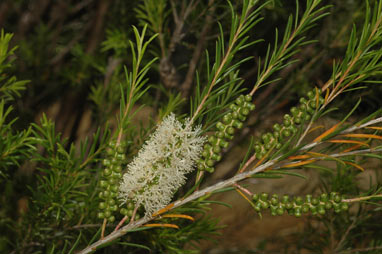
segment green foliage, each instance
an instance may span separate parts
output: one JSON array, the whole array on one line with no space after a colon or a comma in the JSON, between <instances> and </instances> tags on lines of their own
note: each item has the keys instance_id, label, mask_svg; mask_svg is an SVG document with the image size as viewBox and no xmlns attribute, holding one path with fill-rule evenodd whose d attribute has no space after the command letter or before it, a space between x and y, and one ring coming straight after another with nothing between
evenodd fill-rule
<instances>
[{"instance_id":1,"label":"green foliage","mask_svg":"<svg viewBox=\"0 0 382 254\"><path fill-rule=\"evenodd\" d=\"M327 250L332 253L363 252L377 253L382 247L380 216L382 193L380 174L372 173L369 186L358 185L362 171L372 172L369 162L381 161L382 120L381 107L367 116L361 113L365 104L359 99L346 99L342 97L372 93L372 85L380 85L382 74L382 1L367 1L354 4L355 24L351 27L348 17L339 10L344 3L327 4L325 0L298 0L294 2L246 0L240 1L151 0L137 1L89 1L61 3L50 2L38 12L33 12L36 3L4 0L10 16L25 11L17 24L17 15L0 19L0 24L16 35L0 31L0 229L0 253L11 253L108 253L200 253L197 242L214 239L222 227L209 213L210 206L220 204L231 208L229 212L235 213L237 208L213 199L217 193L235 190L259 213L268 208L272 216L287 214L306 218L306 236L296 235L294 246L300 252L323 253ZM126 170L150 135L153 140L162 138L153 132L168 115L174 116L189 132L171 136L174 143L159 143L163 147L153 147L145 158L148 166L142 169L149 184L132 191L136 197L157 185L166 176L158 165L178 165L172 169L168 189L176 185L175 179L188 183L177 191L171 203L161 204L159 200L169 193L159 188L158 209L153 213L144 213L141 205L121 198L121 181L133 175ZM318 172L320 191L292 195L254 194L248 189L257 188L257 180L267 181L295 176L311 182L306 175L308 171ZM246 147L246 154L232 154L242 159L226 173L217 170L237 147ZM333 32L326 23L338 14L344 25L341 31ZM180 166L187 166L198 170L183 176ZM321 122L334 115L336 123L324 127ZM196 134L200 149L190 143ZM341 39L333 42L321 37L327 36ZM31 80L26 90L27 81L18 81L16 77ZM197 166L187 160L200 159ZM188 154L179 154L181 145ZM347 30L351 30L347 40L343 39ZM225 174L225 179L209 179Z\"/></svg>"}]
</instances>

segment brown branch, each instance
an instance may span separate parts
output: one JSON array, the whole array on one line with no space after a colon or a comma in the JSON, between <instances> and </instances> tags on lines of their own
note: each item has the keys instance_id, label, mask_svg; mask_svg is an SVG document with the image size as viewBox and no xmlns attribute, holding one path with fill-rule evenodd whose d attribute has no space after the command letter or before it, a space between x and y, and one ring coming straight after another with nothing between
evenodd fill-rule
<instances>
[{"instance_id":1,"label":"brown branch","mask_svg":"<svg viewBox=\"0 0 382 254\"><path fill-rule=\"evenodd\" d=\"M213 20L213 15L215 11L216 5L213 5L214 1L215 0L210 0L208 5L210 6L208 14L206 16L205 20L205 24L199 36L199 39L194 50L192 57L189 63L189 67L185 78L183 82L180 87L182 94L183 97L187 98L189 95L195 73L195 71L201 55L204 50L206 42L206 38L212 26Z\"/></svg>"}]
</instances>

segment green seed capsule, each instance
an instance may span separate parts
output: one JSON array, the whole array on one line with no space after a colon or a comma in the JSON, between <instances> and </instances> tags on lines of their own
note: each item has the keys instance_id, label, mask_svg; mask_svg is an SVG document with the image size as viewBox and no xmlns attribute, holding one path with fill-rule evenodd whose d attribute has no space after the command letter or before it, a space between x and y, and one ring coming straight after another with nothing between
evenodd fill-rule
<instances>
[{"instance_id":1,"label":"green seed capsule","mask_svg":"<svg viewBox=\"0 0 382 254\"><path fill-rule=\"evenodd\" d=\"M210 167L206 167L205 170L206 171L210 173L213 173L214 172L214 168Z\"/></svg>"},{"instance_id":2,"label":"green seed capsule","mask_svg":"<svg viewBox=\"0 0 382 254\"><path fill-rule=\"evenodd\" d=\"M103 174L105 177L109 176L112 172L113 171L109 168L105 168L103 172Z\"/></svg>"},{"instance_id":3,"label":"green seed capsule","mask_svg":"<svg viewBox=\"0 0 382 254\"><path fill-rule=\"evenodd\" d=\"M311 200L312 205L318 205L319 204L319 200L316 198L312 198L312 202Z\"/></svg>"},{"instance_id":4,"label":"green seed capsule","mask_svg":"<svg viewBox=\"0 0 382 254\"><path fill-rule=\"evenodd\" d=\"M232 120L232 116L231 113L227 113L229 114L224 115L222 121L223 119L223 123L228 124L230 124Z\"/></svg>"},{"instance_id":5,"label":"green seed capsule","mask_svg":"<svg viewBox=\"0 0 382 254\"><path fill-rule=\"evenodd\" d=\"M326 202L325 204L325 208L326 210L330 210L333 206L331 202Z\"/></svg>"},{"instance_id":6,"label":"green seed capsule","mask_svg":"<svg viewBox=\"0 0 382 254\"><path fill-rule=\"evenodd\" d=\"M323 202L327 202L328 200L328 195L326 193L322 193L320 196L320 200Z\"/></svg>"},{"instance_id":7,"label":"green seed capsule","mask_svg":"<svg viewBox=\"0 0 382 254\"><path fill-rule=\"evenodd\" d=\"M106 208L106 203L104 202L100 202L99 204L99 208L103 210L104 209Z\"/></svg>"},{"instance_id":8,"label":"green seed capsule","mask_svg":"<svg viewBox=\"0 0 382 254\"><path fill-rule=\"evenodd\" d=\"M116 172L121 172L122 170L122 166L120 165L116 165L113 167L113 171Z\"/></svg>"},{"instance_id":9,"label":"green seed capsule","mask_svg":"<svg viewBox=\"0 0 382 254\"><path fill-rule=\"evenodd\" d=\"M303 204L301 209L303 213L308 213L309 211L309 205L305 204Z\"/></svg>"},{"instance_id":10,"label":"green seed capsule","mask_svg":"<svg viewBox=\"0 0 382 254\"><path fill-rule=\"evenodd\" d=\"M267 201L268 197L268 194L266 193L261 193L260 196L260 200L265 201Z\"/></svg>"},{"instance_id":11,"label":"green seed capsule","mask_svg":"<svg viewBox=\"0 0 382 254\"><path fill-rule=\"evenodd\" d=\"M295 217L299 218L300 216L301 218L302 213L301 215L301 210L298 206L296 209L295 207L294 213Z\"/></svg>"},{"instance_id":12,"label":"green seed capsule","mask_svg":"<svg viewBox=\"0 0 382 254\"><path fill-rule=\"evenodd\" d=\"M285 208L288 209L288 210L293 208L293 204L291 202L287 202L286 204L285 202Z\"/></svg>"},{"instance_id":13,"label":"green seed capsule","mask_svg":"<svg viewBox=\"0 0 382 254\"><path fill-rule=\"evenodd\" d=\"M220 161L222 157L221 156L221 155L216 154L212 154L211 158L216 161L218 161L216 162Z\"/></svg>"},{"instance_id":14,"label":"green seed capsule","mask_svg":"<svg viewBox=\"0 0 382 254\"><path fill-rule=\"evenodd\" d=\"M300 197L295 197L295 203L298 205L302 205L303 203L303 199Z\"/></svg>"},{"instance_id":15,"label":"green seed capsule","mask_svg":"<svg viewBox=\"0 0 382 254\"><path fill-rule=\"evenodd\" d=\"M239 108L237 105L233 104L232 103L229 107L232 111L236 112L240 109Z\"/></svg>"},{"instance_id":16,"label":"green seed capsule","mask_svg":"<svg viewBox=\"0 0 382 254\"><path fill-rule=\"evenodd\" d=\"M222 139L220 139L218 143L222 148L227 148L229 145L230 144L226 141Z\"/></svg>"},{"instance_id":17,"label":"green seed capsule","mask_svg":"<svg viewBox=\"0 0 382 254\"><path fill-rule=\"evenodd\" d=\"M269 203L265 201L261 202L260 200L261 204L261 208L263 209L267 209L269 207Z\"/></svg>"},{"instance_id":18,"label":"green seed capsule","mask_svg":"<svg viewBox=\"0 0 382 254\"><path fill-rule=\"evenodd\" d=\"M257 201L259 200L259 194L255 193L254 195L253 193L252 200L256 202Z\"/></svg>"},{"instance_id":19,"label":"green seed capsule","mask_svg":"<svg viewBox=\"0 0 382 254\"><path fill-rule=\"evenodd\" d=\"M113 222L115 221L115 216L110 216L109 218L108 216L108 221L112 223Z\"/></svg>"},{"instance_id":20,"label":"green seed capsule","mask_svg":"<svg viewBox=\"0 0 382 254\"><path fill-rule=\"evenodd\" d=\"M235 103L240 106L242 106L244 103L244 96L240 96L236 98Z\"/></svg>"},{"instance_id":21,"label":"green seed capsule","mask_svg":"<svg viewBox=\"0 0 382 254\"><path fill-rule=\"evenodd\" d=\"M248 108L241 108L240 110L240 114L244 115L245 116L249 115L250 111Z\"/></svg>"},{"instance_id":22,"label":"green seed capsule","mask_svg":"<svg viewBox=\"0 0 382 254\"><path fill-rule=\"evenodd\" d=\"M278 215L280 216L284 214L284 209L280 207L276 209L277 216Z\"/></svg>"},{"instance_id":23,"label":"green seed capsule","mask_svg":"<svg viewBox=\"0 0 382 254\"><path fill-rule=\"evenodd\" d=\"M121 145L119 145L116 150L118 152L116 153L123 154L124 154L125 150L123 146Z\"/></svg>"},{"instance_id":24,"label":"green seed capsule","mask_svg":"<svg viewBox=\"0 0 382 254\"><path fill-rule=\"evenodd\" d=\"M232 127L228 127L226 130L227 134L232 135L235 133L235 129Z\"/></svg>"},{"instance_id":25,"label":"green seed capsule","mask_svg":"<svg viewBox=\"0 0 382 254\"><path fill-rule=\"evenodd\" d=\"M313 91L309 91L307 94L308 98L312 100L313 99L315 98L315 93Z\"/></svg>"},{"instance_id":26,"label":"green seed capsule","mask_svg":"<svg viewBox=\"0 0 382 254\"><path fill-rule=\"evenodd\" d=\"M209 143L211 143L211 145L215 145L218 139L214 136L210 136L208 139Z\"/></svg>"},{"instance_id":27,"label":"green seed capsule","mask_svg":"<svg viewBox=\"0 0 382 254\"><path fill-rule=\"evenodd\" d=\"M100 219L104 219L105 217L104 213L100 212L97 214L97 217Z\"/></svg>"},{"instance_id":28,"label":"green seed capsule","mask_svg":"<svg viewBox=\"0 0 382 254\"><path fill-rule=\"evenodd\" d=\"M214 161L212 160L208 160L207 159L206 164L208 167L212 167L214 165Z\"/></svg>"},{"instance_id":29,"label":"green seed capsule","mask_svg":"<svg viewBox=\"0 0 382 254\"><path fill-rule=\"evenodd\" d=\"M305 202L307 203L311 203L312 197L312 195L308 194L307 196L306 194Z\"/></svg>"},{"instance_id":30,"label":"green seed capsule","mask_svg":"<svg viewBox=\"0 0 382 254\"><path fill-rule=\"evenodd\" d=\"M225 129L225 125L223 123L219 122L217 122L216 126L218 130L223 131Z\"/></svg>"},{"instance_id":31,"label":"green seed capsule","mask_svg":"<svg viewBox=\"0 0 382 254\"><path fill-rule=\"evenodd\" d=\"M120 211L121 214L126 216L128 211L126 208L121 208Z\"/></svg>"},{"instance_id":32,"label":"green seed capsule","mask_svg":"<svg viewBox=\"0 0 382 254\"><path fill-rule=\"evenodd\" d=\"M347 203L342 203L341 206L341 210L343 211L347 211L348 209L349 208Z\"/></svg>"},{"instance_id":33,"label":"green seed capsule","mask_svg":"<svg viewBox=\"0 0 382 254\"><path fill-rule=\"evenodd\" d=\"M117 205L112 205L111 207L110 205L110 210L113 211L117 211L118 208Z\"/></svg>"},{"instance_id":34,"label":"green seed capsule","mask_svg":"<svg viewBox=\"0 0 382 254\"><path fill-rule=\"evenodd\" d=\"M102 188L106 188L108 185L107 181L102 180L100 181L100 185Z\"/></svg>"},{"instance_id":35,"label":"green seed capsule","mask_svg":"<svg viewBox=\"0 0 382 254\"><path fill-rule=\"evenodd\" d=\"M284 204L288 203L289 201L289 196L288 195L284 195L282 198L281 202Z\"/></svg>"},{"instance_id":36,"label":"green seed capsule","mask_svg":"<svg viewBox=\"0 0 382 254\"><path fill-rule=\"evenodd\" d=\"M111 165L111 161L108 159L104 159L102 162L102 164L106 167L110 166Z\"/></svg>"},{"instance_id":37,"label":"green seed capsule","mask_svg":"<svg viewBox=\"0 0 382 254\"><path fill-rule=\"evenodd\" d=\"M247 102L251 102L252 100L252 96L248 94L246 95L244 96L246 97L244 97Z\"/></svg>"},{"instance_id":38,"label":"green seed capsule","mask_svg":"<svg viewBox=\"0 0 382 254\"><path fill-rule=\"evenodd\" d=\"M106 210L104 213L105 217L108 218L112 215L111 214L110 210Z\"/></svg>"},{"instance_id":39,"label":"green seed capsule","mask_svg":"<svg viewBox=\"0 0 382 254\"><path fill-rule=\"evenodd\" d=\"M243 123L240 122L236 120L236 121L233 122L233 126L238 129L241 129L243 127Z\"/></svg>"},{"instance_id":40,"label":"green seed capsule","mask_svg":"<svg viewBox=\"0 0 382 254\"><path fill-rule=\"evenodd\" d=\"M256 202L254 209L256 210L254 211L260 212L261 210L261 205L263 205L259 202L257 204Z\"/></svg>"},{"instance_id":41,"label":"green seed capsule","mask_svg":"<svg viewBox=\"0 0 382 254\"><path fill-rule=\"evenodd\" d=\"M216 132L216 134L215 134L217 138L224 138L225 137L225 133L222 131L218 131L220 132Z\"/></svg>"},{"instance_id":42,"label":"green seed capsule","mask_svg":"<svg viewBox=\"0 0 382 254\"><path fill-rule=\"evenodd\" d=\"M291 131L287 129L284 129L282 132L283 136L285 137L289 137L291 135Z\"/></svg>"},{"instance_id":43,"label":"green seed capsule","mask_svg":"<svg viewBox=\"0 0 382 254\"><path fill-rule=\"evenodd\" d=\"M276 123L276 124L273 125L273 129L278 132L281 131L281 126L280 125Z\"/></svg>"}]
</instances>

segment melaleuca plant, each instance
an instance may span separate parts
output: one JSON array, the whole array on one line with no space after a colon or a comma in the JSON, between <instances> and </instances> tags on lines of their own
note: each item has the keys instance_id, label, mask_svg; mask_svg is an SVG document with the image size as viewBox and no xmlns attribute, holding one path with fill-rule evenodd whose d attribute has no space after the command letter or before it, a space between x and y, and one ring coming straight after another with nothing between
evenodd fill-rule
<instances>
[{"instance_id":1,"label":"melaleuca plant","mask_svg":"<svg viewBox=\"0 0 382 254\"><path fill-rule=\"evenodd\" d=\"M349 239L353 229L360 230L364 221L382 206L379 202L382 195L379 181L365 191L355 186L356 176L366 168L364 160L371 157L381 160L382 121L381 108L365 116L357 110L362 106L360 101L337 111L335 102L346 100L345 96L380 83L382 64L382 1L365 2L362 6L363 23L354 25L342 56L324 71L317 83L308 74L314 72L313 65L320 55L304 66L298 66L308 48L312 49L317 41L308 39L331 14L331 7L322 0L301 0L280 10L279 1L199 1L145 0L110 3L101 2L96 14L94 37L102 26L98 25L106 16L110 22L99 50L90 42L86 51L75 35L66 46L59 45L52 51L59 52L49 63L55 66L51 73L60 72L60 81L70 83L70 93L86 94L90 107L82 110L93 114L82 129L81 120L75 119L76 131L60 133L71 121L56 124L45 114L39 114L40 121L21 122L16 129L12 104L21 111L22 103L15 100L25 89L26 81L18 81L10 73L25 74L12 70L15 48L8 49L12 34L2 32L0 38L0 170L1 187L0 228L6 234L0 238L0 252L27 253L105 253L130 251L136 253L194 253L187 247L217 233L220 227L207 213L216 193L234 191L247 202L255 218L287 215L321 221L341 231L341 224L349 225L342 237L331 235L331 240L340 238L334 252L357 251L358 245ZM311 170L325 172L318 176L323 183L321 189L311 193L281 194L258 191L257 181L245 181L253 178L270 180L287 176L306 178L303 172ZM288 7L295 9L280 30L275 30L273 42L264 47L264 40L269 40L268 14L289 12ZM235 154L241 161L230 170L228 177L211 181L234 148L242 146L247 150L245 154ZM37 41L22 42L21 55L30 56L29 48L32 44L58 35L49 29L55 24L56 20L40 26ZM270 118L269 107L276 98L290 100L282 107L288 111ZM372 241L364 240L365 250L379 250L382 244L376 235ZM91 3L84 2L68 9L81 17L80 24L87 19L78 11ZM331 115L341 116L332 126L324 127L319 122ZM54 65L66 58L75 58L72 65ZM76 136L86 128L86 139L77 140ZM70 107L71 94L64 99L63 106ZM64 27L65 32L79 26L74 23ZM271 122L265 128L260 122L268 117ZM295 99L287 98L293 89L297 90ZM353 203L359 204L359 211L354 213ZM22 189L19 183L24 181L29 188ZM47 81L54 74L45 73ZM104 14L110 6L110 16ZM23 171L34 173L26 177ZM292 68L299 73L290 74ZM27 89L25 97L31 99ZM54 106L49 115L57 111ZM259 57L253 58L251 50ZM229 212L236 213L235 206ZM357 121L354 116L364 117ZM16 208L18 215L11 214ZM27 63L33 62L29 56Z\"/></svg>"}]
</instances>

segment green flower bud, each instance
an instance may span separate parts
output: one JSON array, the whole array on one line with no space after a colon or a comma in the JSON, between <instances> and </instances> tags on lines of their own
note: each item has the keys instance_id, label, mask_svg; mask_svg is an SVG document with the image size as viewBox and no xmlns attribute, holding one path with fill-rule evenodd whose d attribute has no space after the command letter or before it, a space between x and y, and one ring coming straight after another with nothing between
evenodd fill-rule
<instances>
[{"instance_id":1,"label":"green flower bud","mask_svg":"<svg viewBox=\"0 0 382 254\"><path fill-rule=\"evenodd\" d=\"M104 219L105 217L104 213L100 212L97 214L97 217L100 219Z\"/></svg>"},{"instance_id":2,"label":"green flower bud","mask_svg":"<svg viewBox=\"0 0 382 254\"><path fill-rule=\"evenodd\" d=\"M104 209L106 208L106 203L104 202L100 202L99 204L99 208L103 210Z\"/></svg>"},{"instance_id":3,"label":"green flower bud","mask_svg":"<svg viewBox=\"0 0 382 254\"><path fill-rule=\"evenodd\" d=\"M283 195L281 202L284 204L288 203L289 201L289 196L287 195Z\"/></svg>"},{"instance_id":4,"label":"green flower bud","mask_svg":"<svg viewBox=\"0 0 382 254\"><path fill-rule=\"evenodd\" d=\"M225 125L223 123L219 122L217 122L216 126L218 130L223 131L225 129Z\"/></svg>"},{"instance_id":5,"label":"green flower bud","mask_svg":"<svg viewBox=\"0 0 382 254\"><path fill-rule=\"evenodd\" d=\"M112 223L113 222L115 221L115 216L110 216L109 218L108 216L108 221Z\"/></svg>"},{"instance_id":6,"label":"green flower bud","mask_svg":"<svg viewBox=\"0 0 382 254\"><path fill-rule=\"evenodd\" d=\"M303 213L305 213L309 212L309 205L305 204L303 204L301 209Z\"/></svg>"},{"instance_id":7,"label":"green flower bud","mask_svg":"<svg viewBox=\"0 0 382 254\"><path fill-rule=\"evenodd\" d=\"M128 212L129 211L125 208L121 208L120 211L121 214L126 216Z\"/></svg>"},{"instance_id":8,"label":"green flower bud","mask_svg":"<svg viewBox=\"0 0 382 254\"><path fill-rule=\"evenodd\" d=\"M240 106L242 106L244 103L244 96L240 96L236 98L235 103Z\"/></svg>"},{"instance_id":9,"label":"green flower bud","mask_svg":"<svg viewBox=\"0 0 382 254\"><path fill-rule=\"evenodd\" d=\"M106 210L104 213L105 217L108 218L112 215L111 214L110 210Z\"/></svg>"},{"instance_id":10,"label":"green flower bud","mask_svg":"<svg viewBox=\"0 0 382 254\"><path fill-rule=\"evenodd\" d=\"M243 123L240 122L236 120L236 121L233 122L233 126L238 129L241 129L243 127Z\"/></svg>"},{"instance_id":11,"label":"green flower bud","mask_svg":"<svg viewBox=\"0 0 382 254\"><path fill-rule=\"evenodd\" d=\"M277 216L278 215L280 216L284 214L284 209L280 207L276 209Z\"/></svg>"},{"instance_id":12,"label":"green flower bud","mask_svg":"<svg viewBox=\"0 0 382 254\"><path fill-rule=\"evenodd\" d=\"M112 172L113 171L109 168L105 168L103 171L103 175L106 177L110 175Z\"/></svg>"},{"instance_id":13,"label":"green flower bud","mask_svg":"<svg viewBox=\"0 0 382 254\"><path fill-rule=\"evenodd\" d=\"M216 161L217 161L217 162L221 160L221 155L216 154L212 154L211 158Z\"/></svg>"},{"instance_id":14,"label":"green flower bud","mask_svg":"<svg viewBox=\"0 0 382 254\"><path fill-rule=\"evenodd\" d=\"M312 198L312 202L311 200L312 205L318 205L319 204L319 200L316 198Z\"/></svg>"},{"instance_id":15,"label":"green flower bud","mask_svg":"<svg viewBox=\"0 0 382 254\"><path fill-rule=\"evenodd\" d=\"M104 159L102 162L102 164L106 167L110 166L111 164L110 160L108 159Z\"/></svg>"},{"instance_id":16,"label":"green flower bud","mask_svg":"<svg viewBox=\"0 0 382 254\"><path fill-rule=\"evenodd\" d=\"M322 193L320 196L320 200L323 202L327 202L328 200L328 195L326 193Z\"/></svg>"},{"instance_id":17,"label":"green flower bud","mask_svg":"<svg viewBox=\"0 0 382 254\"><path fill-rule=\"evenodd\" d=\"M259 194L255 193L254 195L253 193L252 200L256 202L257 201L259 200Z\"/></svg>"},{"instance_id":18,"label":"green flower bud","mask_svg":"<svg viewBox=\"0 0 382 254\"><path fill-rule=\"evenodd\" d=\"M232 103L229 107L232 111L236 112L240 109L239 108L237 105L233 104Z\"/></svg>"},{"instance_id":19,"label":"green flower bud","mask_svg":"<svg viewBox=\"0 0 382 254\"><path fill-rule=\"evenodd\" d=\"M244 96L246 97L244 97L247 102L251 102L252 100L252 96L248 94L246 95Z\"/></svg>"},{"instance_id":20,"label":"green flower bud","mask_svg":"<svg viewBox=\"0 0 382 254\"><path fill-rule=\"evenodd\" d=\"M268 194L266 193L261 193L260 196L260 200L265 201L267 201L268 197Z\"/></svg>"},{"instance_id":21,"label":"green flower bud","mask_svg":"<svg viewBox=\"0 0 382 254\"><path fill-rule=\"evenodd\" d=\"M261 203L261 208L266 209L269 207L269 203L265 201L264 201L262 202Z\"/></svg>"},{"instance_id":22,"label":"green flower bud","mask_svg":"<svg viewBox=\"0 0 382 254\"><path fill-rule=\"evenodd\" d=\"M295 200L294 200L297 205L302 205L303 203L303 199L300 197L295 197Z\"/></svg>"},{"instance_id":23,"label":"green flower bud","mask_svg":"<svg viewBox=\"0 0 382 254\"><path fill-rule=\"evenodd\" d=\"M102 180L100 181L100 185L102 188L106 188L108 185L107 181Z\"/></svg>"},{"instance_id":24,"label":"green flower bud","mask_svg":"<svg viewBox=\"0 0 382 254\"><path fill-rule=\"evenodd\" d=\"M224 120L222 121L226 124L230 124L232 120L232 116L231 113L227 113L229 114L224 115L222 120Z\"/></svg>"}]
</instances>

